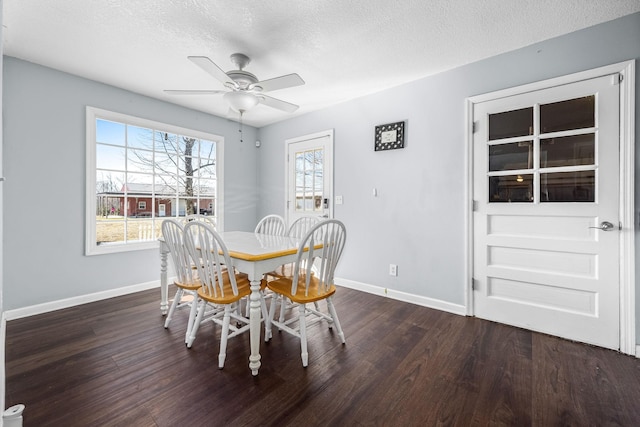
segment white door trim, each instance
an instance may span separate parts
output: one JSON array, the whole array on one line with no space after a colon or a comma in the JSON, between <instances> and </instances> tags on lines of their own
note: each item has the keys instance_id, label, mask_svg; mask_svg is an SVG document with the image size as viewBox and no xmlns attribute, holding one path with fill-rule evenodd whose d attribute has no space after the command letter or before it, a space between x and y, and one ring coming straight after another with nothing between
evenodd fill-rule
<instances>
[{"instance_id":1,"label":"white door trim","mask_svg":"<svg viewBox=\"0 0 640 427\"><path fill-rule=\"evenodd\" d=\"M289 145L295 143L314 139L329 138L329 142L327 145L327 151L325 154L325 168L330 171L332 177L330 186L325 190L328 191L327 197L329 200L329 218L334 218L334 180L333 176L334 172L334 159L333 155L334 145L334 130L332 129L327 130L292 138L285 140L285 160L284 164L286 169L285 174L285 205L284 203L285 220L289 223L289 212L288 203L293 201L288 201L289 179L290 179L288 171L289 167L289 160L288 156L289 152Z\"/></svg>"},{"instance_id":2,"label":"white door trim","mask_svg":"<svg viewBox=\"0 0 640 427\"><path fill-rule=\"evenodd\" d=\"M623 227L620 236L620 352L636 356L636 345L635 266L635 188L634 184L635 166L635 59L590 70L467 98L465 108L465 178L466 187L464 192L465 202L465 276L467 283L465 290L466 315L473 316L473 241L474 234L473 221L473 106L478 103L571 83L617 73L621 76L620 87L620 213L619 220Z\"/></svg>"}]
</instances>

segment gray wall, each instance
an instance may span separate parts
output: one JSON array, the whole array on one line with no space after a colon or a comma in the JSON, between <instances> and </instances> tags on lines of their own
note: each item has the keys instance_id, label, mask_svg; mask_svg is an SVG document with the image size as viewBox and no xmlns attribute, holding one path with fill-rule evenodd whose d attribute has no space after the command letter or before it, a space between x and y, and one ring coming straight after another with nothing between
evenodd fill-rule
<instances>
[{"instance_id":1,"label":"gray wall","mask_svg":"<svg viewBox=\"0 0 640 427\"><path fill-rule=\"evenodd\" d=\"M84 257L85 200L85 106L91 106L224 136L225 197L224 216L226 229L252 229L255 224L257 199L255 166L258 153L254 143L257 130L247 125L244 129L244 142L240 144L237 123L163 102L6 56L4 62L4 172L6 176L4 214L4 308L8 310L159 280L159 258L157 250L150 250Z\"/></svg>"},{"instance_id":2,"label":"gray wall","mask_svg":"<svg viewBox=\"0 0 640 427\"><path fill-rule=\"evenodd\" d=\"M335 273L342 278L456 304L464 304L465 202L465 99L471 96L568 74L640 57L640 13L468 65L334 107L261 128L258 135L261 141L259 182L261 193L258 215L284 212L284 143L286 139L328 129L335 129L335 194L344 196L344 204L335 208L335 217L346 222L349 235L344 257ZM387 152L373 152L374 129L376 125L406 120L406 148ZM636 90L636 141L640 141L640 98ZM399 277L388 276L389 263L399 264ZM379 197L372 197L373 187L378 189ZM636 189L636 201L640 202L639 185ZM640 309L640 288L636 304Z\"/></svg>"}]
</instances>

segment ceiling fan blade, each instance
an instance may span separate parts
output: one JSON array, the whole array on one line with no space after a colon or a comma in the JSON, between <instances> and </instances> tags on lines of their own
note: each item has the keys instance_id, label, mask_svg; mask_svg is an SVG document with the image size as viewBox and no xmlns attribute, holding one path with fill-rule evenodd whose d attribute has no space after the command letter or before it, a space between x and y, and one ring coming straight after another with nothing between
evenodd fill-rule
<instances>
[{"instance_id":1,"label":"ceiling fan blade","mask_svg":"<svg viewBox=\"0 0 640 427\"><path fill-rule=\"evenodd\" d=\"M262 92L266 92L298 86L305 84L304 80L296 73L285 75L278 77L257 82L250 87L251 88Z\"/></svg>"},{"instance_id":2,"label":"ceiling fan blade","mask_svg":"<svg viewBox=\"0 0 640 427\"><path fill-rule=\"evenodd\" d=\"M238 86L222 69L207 57L203 56L188 56L188 59L198 66L206 72L211 75L226 86L232 85L234 87Z\"/></svg>"},{"instance_id":3,"label":"ceiling fan blade","mask_svg":"<svg viewBox=\"0 0 640 427\"><path fill-rule=\"evenodd\" d=\"M221 94L226 93L226 91L220 90L164 90L165 93L175 95L210 95Z\"/></svg>"},{"instance_id":4,"label":"ceiling fan blade","mask_svg":"<svg viewBox=\"0 0 640 427\"><path fill-rule=\"evenodd\" d=\"M290 103L271 97L264 95L259 95L260 103L268 106L274 108L287 112L292 113L296 111L300 106Z\"/></svg>"}]
</instances>

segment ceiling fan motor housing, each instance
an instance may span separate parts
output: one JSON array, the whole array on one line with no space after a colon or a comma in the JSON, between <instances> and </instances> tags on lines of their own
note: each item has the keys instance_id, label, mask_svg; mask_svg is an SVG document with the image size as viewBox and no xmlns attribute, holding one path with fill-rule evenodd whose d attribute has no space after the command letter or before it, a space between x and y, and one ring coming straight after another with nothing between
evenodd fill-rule
<instances>
[{"instance_id":1,"label":"ceiling fan motor housing","mask_svg":"<svg viewBox=\"0 0 640 427\"><path fill-rule=\"evenodd\" d=\"M248 87L258 82L257 77L252 73L241 70L233 70L226 73L232 80L236 82L241 89L255 89Z\"/></svg>"}]
</instances>

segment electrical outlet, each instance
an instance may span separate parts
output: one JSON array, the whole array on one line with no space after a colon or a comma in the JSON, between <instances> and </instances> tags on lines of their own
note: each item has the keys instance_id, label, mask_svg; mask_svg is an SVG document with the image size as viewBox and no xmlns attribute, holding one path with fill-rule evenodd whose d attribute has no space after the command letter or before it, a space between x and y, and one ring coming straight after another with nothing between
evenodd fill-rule
<instances>
[{"instance_id":1,"label":"electrical outlet","mask_svg":"<svg viewBox=\"0 0 640 427\"><path fill-rule=\"evenodd\" d=\"M393 276L397 276L398 274L398 266L394 264L390 264L389 267L389 275Z\"/></svg>"}]
</instances>

